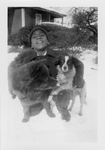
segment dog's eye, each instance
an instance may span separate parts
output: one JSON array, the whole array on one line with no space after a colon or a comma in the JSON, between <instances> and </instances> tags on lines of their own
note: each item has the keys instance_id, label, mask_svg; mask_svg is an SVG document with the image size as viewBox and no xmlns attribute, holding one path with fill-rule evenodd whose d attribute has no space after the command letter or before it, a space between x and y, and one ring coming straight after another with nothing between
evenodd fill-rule
<instances>
[{"instance_id":1,"label":"dog's eye","mask_svg":"<svg viewBox=\"0 0 105 150\"><path fill-rule=\"evenodd\" d=\"M67 64L72 66L72 60L70 58L67 63L69 63Z\"/></svg>"},{"instance_id":2,"label":"dog's eye","mask_svg":"<svg viewBox=\"0 0 105 150\"><path fill-rule=\"evenodd\" d=\"M70 65L71 65L71 62L69 60L67 64Z\"/></svg>"},{"instance_id":3,"label":"dog's eye","mask_svg":"<svg viewBox=\"0 0 105 150\"><path fill-rule=\"evenodd\" d=\"M62 59L61 62L61 64L64 64L65 61Z\"/></svg>"}]
</instances>

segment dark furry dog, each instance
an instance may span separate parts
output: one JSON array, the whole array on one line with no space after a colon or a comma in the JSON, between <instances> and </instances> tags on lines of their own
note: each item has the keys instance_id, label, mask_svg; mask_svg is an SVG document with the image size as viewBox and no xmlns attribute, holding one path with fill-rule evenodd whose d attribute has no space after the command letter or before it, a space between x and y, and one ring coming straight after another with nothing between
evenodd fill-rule
<instances>
[{"instance_id":1,"label":"dark furry dog","mask_svg":"<svg viewBox=\"0 0 105 150\"><path fill-rule=\"evenodd\" d=\"M29 59L23 57L24 59L24 60L21 57L19 61L19 59L16 59L9 65L8 70L8 76L9 90L13 98L16 96L20 99L21 105L22 103L24 115L23 122L25 122L29 121L30 116L31 116L38 114L44 107L46 110L47 114L51 117L55 117L55 114L51 111L50 107L50 103L48 102L48 98L52 90L56 85L57 81L49 75L49 71L44 62L47 60L43 60L33 61L29 62ZM26 61L24 61L25 59Z\"/></svg>"}]
</instances>

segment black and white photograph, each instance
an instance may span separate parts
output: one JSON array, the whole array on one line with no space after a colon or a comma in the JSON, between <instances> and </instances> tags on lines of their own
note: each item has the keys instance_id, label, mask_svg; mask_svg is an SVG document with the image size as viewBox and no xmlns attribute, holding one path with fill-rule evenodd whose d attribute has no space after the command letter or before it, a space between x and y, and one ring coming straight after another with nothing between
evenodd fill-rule
<instances>
[{"instance_id":1,"label":"black and white photograph","mask_svg":"<svg viewBox=\"0 0 105 150\"><path fill-rule=\"evenodd\" d=\"M98 144L99 140L99 110L98 105L99 101L98 96L98 53L99 49L98 40L98 14L99 10L97 5L87 6L73 6L69 4L65 7L58 6L45 6L40 5L38 6L33 3L33 5L29 6L10 5L6 7L7 19L7 48L6 52L7 54L5 66L6 74L6 85L4 95L8 98L5 98L5 105L2 101L1 106L6 116L5 125L4 125L6 129L1 137L6 141L2 144L2 150L31 150L54 149L67 150L71 147L67 145L73 144L76 146L75 150L79 149L78 144L82 145L81 150L89 150L88 144L93 146L93 150L103 150L105 147L94 146Z\"/></svg>"}]
</instances>

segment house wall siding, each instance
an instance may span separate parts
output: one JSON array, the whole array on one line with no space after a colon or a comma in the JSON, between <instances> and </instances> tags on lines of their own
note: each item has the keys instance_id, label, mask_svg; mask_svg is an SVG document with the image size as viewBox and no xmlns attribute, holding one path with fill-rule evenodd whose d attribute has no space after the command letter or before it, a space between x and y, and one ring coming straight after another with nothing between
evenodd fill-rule
<instances>
[{"instance_id":1,"label":"house wall siding","mask_svg":"<svg viewBox=\"0 0 105 150\"><path fill-rule=\"evenodd\" d=\"M12 26L12 30L10 31L13 33L17 32L22 26L21 13L21 9L15 9L14 14Z\"/></svg>"},{"instance_id":2,"label":"house wall siding","mask_svg":"<svg viewBox=\"0 0 105 150\"><path fill-rule=\"evenodd\" d=\"M35 24L35 12L33 12L33 10L26 8L25 9L25 26L34 26Z\"/></svg>"},{"instance_id":3,"label":"house wall siding","mask_svg":"<svg viewBox=\"0 0 105 150\"><path fill-rule=\"evenodd\" d=\"M11 7L13 8L8 9L8 34L10 34L18 32L19 30L22 26L22 18L24 22L23 23L23 27L24 25L27 26L34 26L36 23L36 14L41 14L42 18L42 22L54 22L54 17L53 15L49 15L49 13L47 12L43 12L45 11L38 10L31 8L23 8L25 13L23 14L21 8L17 7L19 8ZM25 14L25 17L24 15ZM24 17L26 18L23 18Z\"/></svg>"},{"instance_id":4,"label":"house wall siding","mask_svg":"<svg viewBox=\"0 0 105 150\"><path fill-rule=\"evenodd\" d=\"M12 9L8 9L8 35L11 34L12 30L12 26L13 22L14 12L16 10Z\"/></svg>"}]
</instances>

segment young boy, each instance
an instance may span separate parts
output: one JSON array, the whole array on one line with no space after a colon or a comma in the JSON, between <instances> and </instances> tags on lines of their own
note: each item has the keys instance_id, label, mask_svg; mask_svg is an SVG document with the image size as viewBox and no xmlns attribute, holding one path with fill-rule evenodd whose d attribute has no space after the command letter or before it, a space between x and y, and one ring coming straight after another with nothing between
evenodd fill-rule
<instances>
[{"instance_id":1,"label":"young boy","mask_svg":"<svg viewBox=\"0 0 105 150\"><path fill-rule=\"evenodd\" d=\"M56 58L57 54L55 51L50 48L49 43L49 38L46 30L42 27L37 25L37 26L34 27L30 33L29 38L29 44L31 49L25 50L19 54L17 58L15 59L18 60L24 56L25 54L26 58L23 60L27 62L29 62L29 61L41 59L46 58L47 61L46 64L49 69L50 75L55 78L56 78L57 74L57 70L55 65L54 64L54 59ZM79 88L82 88L83 86L83 81L84 67L83 63L81 61L74 57L72 57L72 61L76 70L76 74L74 78L73 85Z\"/></svg>"}]
</instances>

